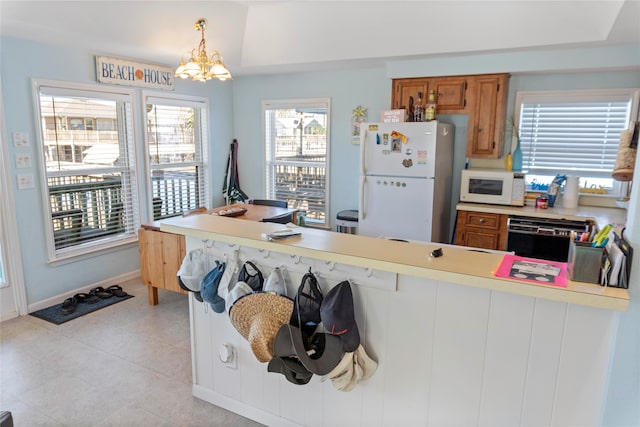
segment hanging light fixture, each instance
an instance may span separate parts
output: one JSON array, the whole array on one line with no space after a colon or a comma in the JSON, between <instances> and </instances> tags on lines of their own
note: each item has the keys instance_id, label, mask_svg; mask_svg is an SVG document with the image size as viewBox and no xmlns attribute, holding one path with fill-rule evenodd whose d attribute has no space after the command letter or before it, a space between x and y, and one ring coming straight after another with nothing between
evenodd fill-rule
<instances>
[{"instance_id":1,"label":"hanging light fixture","mask_svg":"<svg viewBox=\"0 0 640 427\"><path fill-rule=\"evenodd\" d=\"M209 55L206 50L205 34L205 30L207 23L207 19L201 18L195 24L195 29L202 32L199 46L191 51L189 60L186 63L184 55L180 64L176 69L175 76L185 79L188 78L204 82L213 78L216 78L222 81L231 80L232 76L226 67L222 55L216 49Z\"/></svg>"}]
</instances>

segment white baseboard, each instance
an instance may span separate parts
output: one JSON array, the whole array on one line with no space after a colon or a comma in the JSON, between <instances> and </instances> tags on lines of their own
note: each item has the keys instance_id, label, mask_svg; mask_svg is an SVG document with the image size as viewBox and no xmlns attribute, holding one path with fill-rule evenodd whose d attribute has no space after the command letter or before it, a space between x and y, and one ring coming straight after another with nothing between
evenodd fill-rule
<instances>
[{"instance_id":1,"label":"white baseboard","mask_svg":"<svg viewBox=\"0 0 640 427\"><path fill-rule=\"evenodd\" d=\"M68 291L50 298L36 302L27 306L28 313L30 313L49 307L58 303L62 303L66 298L69 298L78 293L86 292L87 293L92 289L99 286L105 288L113 285L117 285L130 280L140 277L140 271L139 269L117 276L76 289Z\"/></svg>"},{"instance_id":2,"label":"white baseboard","mask_svg":"<svg viewBox=\"0 0 640 427\"><path fill-rule=\"evenodd\" d=\"M7 312L4 311L0 312L0 322L5 322L3 321L9 320L15 318L19 316L18 312L14 309L13 311Z\"/></svg>"},{"instance_id":3,"label":"white baseboard","mask_svg":"<svg viewBox=\"0 0 640 427\"><path fill-rule=\"evenodd\" d=\"M191 387L193 396L247 418L268 426L289 427L301 427L300 425L290 420L286 419L235 400L206 388L195 384Z\"/></svg>"}]
</instances>

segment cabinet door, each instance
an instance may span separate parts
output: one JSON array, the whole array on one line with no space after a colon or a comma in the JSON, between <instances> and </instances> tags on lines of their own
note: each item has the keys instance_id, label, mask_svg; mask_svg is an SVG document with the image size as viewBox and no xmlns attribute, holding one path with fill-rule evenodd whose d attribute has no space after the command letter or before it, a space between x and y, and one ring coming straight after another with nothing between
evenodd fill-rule
<instances>
[{"instance_id":1,"label":"cabinet door","mask_svg":"<svg viewBox=\"0 0 640 427\"><path fill-rule=\"evenodd\" d=\"M437 114L457 114L466 113L466 99L467 81L465 77L455 77L451 78L435 78L430 85L430 90L434 90L437 96Z\"/></svg>"},{"instance_id":2,"label":"cabinet door","mask_svg":"<svg viewBox=\"0 0 640 427\"><path fill-rule=\"evenodd\" d=\"M177 273L181 265L186 253L185 245L186 247L185 236L169 233L161 233L164 235L162 239L162 256L163 262L164 288L171 291L185 293L180 287L177 280Z\"/></svg>"},{"instance_id":3,"label":"cabinet door","mask_svg":"<svg viewBox=\"0 0 640 427\"><path fill-rule=\"evenodd\" d=\"M508 215L490 213L466 211L458 211L458 216L456 226L455 244L465 246L496 250L506 250L506 239Z\"/></svg>"},{"instance_id":4,"label":"cabinet door","mask_svg":"<svg viewBox=\"0 0 640 427\"><path fill-rule=\"evenodd\" d=\"M185 255L185 240L183 236L164 232L143 229L139 229L138 234L140 259L141 275L142 280L146 285L178 292L185 293L179 286L177 280L177 272Z\"/></svg>"},{"instance_id":5,"label":"cabinet door","mask_svg":"<svg viewBox=\"0 0 640 427\"><path fill-rule=\"evenodd\" d=\"M470 89L473 93L473 107L469 115L469 126L467 145L467 157L499 158L503 155L504 132L507 95L507 88L508 74L499 75L485 75L474 78Z\"/></svg>"},{"instance_id":6,"label":"cabinet door","mask_svg":"<svg viewBox=\"0 0 640 427\"><path fill-rule=\"evenodd\" d=\"M392 109L405 109L409 118L413 118L413 111L409 111L409 101L410 97L413 97L414 106L418 101L418 93L421 92L423 96L422 103L424 105L426 102L429 86L429 79L423 78L409 78L405 79L393 79L392 102Z\"/></svg>"}]
</instances>

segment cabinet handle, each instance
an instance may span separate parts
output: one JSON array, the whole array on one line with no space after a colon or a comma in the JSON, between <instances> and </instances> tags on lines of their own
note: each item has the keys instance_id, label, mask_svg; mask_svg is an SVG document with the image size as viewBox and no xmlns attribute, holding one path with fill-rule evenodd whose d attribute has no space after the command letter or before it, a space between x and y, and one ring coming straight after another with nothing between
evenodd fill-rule
<instances>
[{"instance_id":1,"label":"cabinet handle","mask_svg":"<svg viewBox=\"0 0 640 427\"><path fill-rule=\"evenodd\" d=\"M485 222L485 218L480 218L478 222L481 224L484 224Z\"/></svg>"}]
</instances>

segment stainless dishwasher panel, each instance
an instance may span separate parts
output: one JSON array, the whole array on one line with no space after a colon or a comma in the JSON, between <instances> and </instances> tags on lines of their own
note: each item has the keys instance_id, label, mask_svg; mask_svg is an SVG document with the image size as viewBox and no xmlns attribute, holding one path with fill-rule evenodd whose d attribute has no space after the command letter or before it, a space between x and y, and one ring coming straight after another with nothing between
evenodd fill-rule
<instances>
[{"instance_id":1,"label":"stainless dishwasher panel","mask_svg":"<svg viewBox=\"0 0 640 427\"><path fill-rule=\"evenodd\" d=\"M513 216L508 219L507 228L507 251L513 251L516 255L562 262L567 262L571 232L581 233L591 230L591 223L587 221L582 221Z\"/></svg>"}]
</instances>

